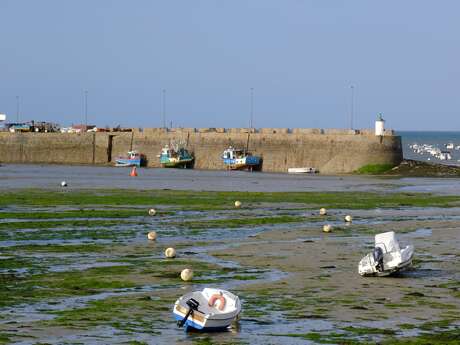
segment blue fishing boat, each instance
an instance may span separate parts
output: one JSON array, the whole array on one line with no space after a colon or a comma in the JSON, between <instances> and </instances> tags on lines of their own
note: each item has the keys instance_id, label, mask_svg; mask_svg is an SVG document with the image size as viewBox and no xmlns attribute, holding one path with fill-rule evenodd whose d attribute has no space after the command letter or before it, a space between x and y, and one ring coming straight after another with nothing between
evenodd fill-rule
<instances>
[{"instance_id":1,"label":"blue fishing boat","mask_svg":"<svg viewBox=\"0 0 460 345\"><path fill-rule=\"evenodd\" d=\"M228 170L238 170L247 169L251 171L254 170L260 170L262 162L262 157L253 155L246 150L234 148L231 146L225 150L222 155L222 159Z\"/></svg>"},{"instance_id":2,"label":"blue fishing boat","mask_svg":"<svg viewBox=\"0 0 460 345\"><path fill-rule=\"evenodd\" d=\"M136 151L129 151L127 155L127 157L117 157L115 166L120 167L129 167L133 166L140 167L145 165L146 161L145 156L141 154Z\"/></svg>"},{"instance_id":3,"label":"blue fishing boat","mask_svg":"<svg viewBox=\"0 0 460 345\"><path fill-rule=\"evenodd\" d=\"M170 146L166 144L162 149L160 156L159 154L160 162L161 166L167 168L191 168L193 165L194 158L192 154L183 146L175 145Z\"/></svg>"}]
</instances>

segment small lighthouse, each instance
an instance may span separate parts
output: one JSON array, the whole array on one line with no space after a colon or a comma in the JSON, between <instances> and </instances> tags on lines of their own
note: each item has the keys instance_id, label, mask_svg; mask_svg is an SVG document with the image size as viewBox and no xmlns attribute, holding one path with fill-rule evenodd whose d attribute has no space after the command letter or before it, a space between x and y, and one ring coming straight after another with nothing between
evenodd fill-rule
<instances>
[{"instance_id":1,"label":"small lighthouse","mask_svg":"<svg viewBox=\"0 0 460 345\"><path fill-rule=\"evenodd\" d=\"M378 136L383 136L384 134L384 125L385 121L383 118L381 113L380 112L375 123L375 135Z\"/></svg>"}]
</instances>

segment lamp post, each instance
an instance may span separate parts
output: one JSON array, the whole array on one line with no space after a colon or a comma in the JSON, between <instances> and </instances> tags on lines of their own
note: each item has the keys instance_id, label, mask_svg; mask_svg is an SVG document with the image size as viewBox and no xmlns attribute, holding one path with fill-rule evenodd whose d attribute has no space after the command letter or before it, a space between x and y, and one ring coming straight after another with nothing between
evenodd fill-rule
<instances>
[{"instance_id":1,"label":"lamp post","mask_svg":"<svg viewBox=\"0 0 460 345\"><path fill-rule=\"evenodd\" d=\"M354 86L352 85L350 86L351 92L351 98L350 115L350 129L353 129L353 125L354 109Z\"/></svg>"},{"instance_id":2,"label":"lamp post","mask_svg":"<svg viewBox=\"0 0 460 345\"><path fill-rule=\"evenodd\" d=\"M163 128L166 128L166 89L163 89L162 92L162 112L163 124Z\"/></svg>"},{"instance_id":3,"label":"lamp post","mask_svg":"<svg viewBox=\"0 0 460 345\"><path fill-rule=\"evenodd\" d=\"M20 105L20 103L19 96L16 96L16 120L19 124Z\"/></svg>"},{"instance_id":4,"label":"lamp post","mask_svg":"<svg viewBox=\"0 0 460 345\"><path fill-rule=\"evenodd\" d=\"M253 121L254 103L254 88L250 88L250 119L249 126L251 130L253 127Z\"/></svg>"},{"instance_id":5,"label":"lamp post","mask_svg":"<svg viewBox=\"0 0 460 345\"><path fill-rule=\"evenodd\" d=\"M84 104L85 122L85 130L87 130L88 122L88 92L89 91L85 90L84 95Z\"/></svg>"}]
</instances>

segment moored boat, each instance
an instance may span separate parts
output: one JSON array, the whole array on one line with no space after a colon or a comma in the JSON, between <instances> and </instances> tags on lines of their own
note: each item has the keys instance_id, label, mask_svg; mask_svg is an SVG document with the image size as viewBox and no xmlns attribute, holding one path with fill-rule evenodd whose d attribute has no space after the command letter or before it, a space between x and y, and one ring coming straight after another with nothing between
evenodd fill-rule
<instances>
[{"instance_id":1,"label":"moored boat","mask_svg":"<svg viewBox=\"0 0 460 345\"><path fill-rule=\"evenodd\" d=\"M295 174L301 174L306 173L313 174L317 172L317 171L315 168L311 167L302 167L300 168L288 168L288 173Z\"/></svg>"},{"instance_id":2,"label":"moored boat","mask_svg":"<svg viewBox=\"0 0 460 345\"><path fill-rule=\"evenodd\" d=\"M117 157L115 166L122 167L129 167L133 166L140 167L144 165L145 165L146 160L144 155L139 153L136 151L129 151L127 155L127 157Z\"/></svg>"},{"instance_id":3,"label":"moored boat","mask_svg":"<svg viewBox=\"0 0 460 345\"><path fill-rule=\"evenodd\" d=\"M166 145L162 148L160 156L159 154L160 162L161 166L167 168L191 168L193 164L194 158L192 154L183 146L175 145L170 146Z\"/></svg>"},{"instance_id":4,"label":"moored boat","mask_svg":"<svg viewBox=\"0 0 460 345\"><path fill-rule=\"evenodd\" d=\"M206 288L201 291L191 292L182 296L176 301L173 309L173 313L179 327L183 327L187 330L191 328L196 330L207 331L224 330L230 326L232 322L236 319L241 311L241 304L239 298L231 292L224 290L212 288Z\"/></svg>"},{"instance_id":5,"label":"moored boat","mask_svg":"<svg viewBox=\"0 0 460 345\"><path fill-rule=\"evenodd\" d=\"M414 249L412 245L409 245L402 249L400 249L398 241L396 240L395 233L393 231L375 235L375 246L373 252L367 254L360 262L358 268L359 274L363 276L385 276L400 272L410 267L412 264Z\"/></svg>"},{"instance_id":6,"label":"moored boat","mask_svg":"<svg viewBox=\"0 0 460 345\"><path fill-rule=\"evenodd\" d=\"M223 163L226 165L227 169L234 170L240 170L244 169L253 170L260 170L262 162L262 157L253 155L246 150L241 149L237 149L231 146L223 151L222 157Z\"/></svg>"}]
</instances>

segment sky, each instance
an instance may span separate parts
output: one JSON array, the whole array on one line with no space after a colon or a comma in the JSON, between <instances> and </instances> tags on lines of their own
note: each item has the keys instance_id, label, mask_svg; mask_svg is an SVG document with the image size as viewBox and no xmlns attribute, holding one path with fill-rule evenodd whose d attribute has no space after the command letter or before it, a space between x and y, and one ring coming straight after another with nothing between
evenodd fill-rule
<instances>
[{"instance_id":1,"label":"sky","mask_svg":"<svg viewBox=\"0 0 460 345\"><path fill-rule=\"evenodd\" d=\"M167 124L176 127L248 127L251 114L251 97L254 127L371 128L378 113L382 113L388 127L400 130L460 130L460 0L394 0L379 1L359 0L75 0L0 0L0 113L6 113L9 121L16 121L18 103L20 120L52 121L65 125L84 123L86 90L88 123L105 126L159 127L163 125L163 108Z\"/></svg>"}]
</instances>

